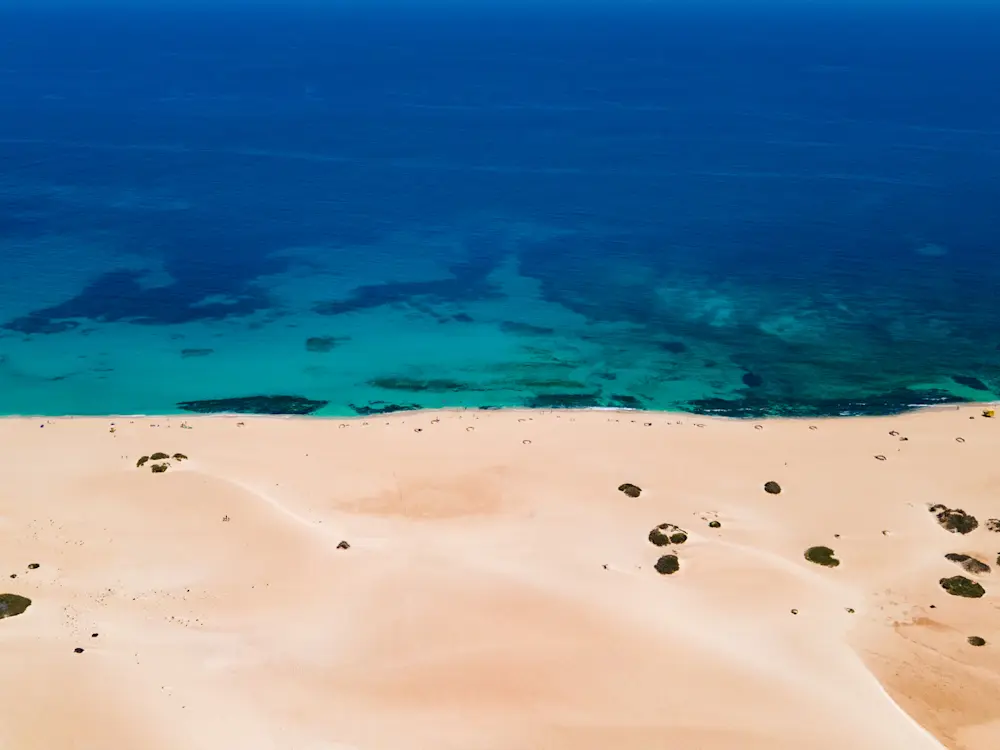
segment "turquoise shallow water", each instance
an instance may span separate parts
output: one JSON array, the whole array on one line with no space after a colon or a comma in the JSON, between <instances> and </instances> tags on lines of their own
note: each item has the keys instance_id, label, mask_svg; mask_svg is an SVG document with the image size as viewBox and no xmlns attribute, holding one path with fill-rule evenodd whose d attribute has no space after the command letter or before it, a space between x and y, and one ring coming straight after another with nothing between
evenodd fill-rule
<instances>
[{"instance_id":1,"label":"turquoise shallow water","mask_svg":"<svg viewBox=\"0 0 1000 750\"><path fill-rule=\"evenodd\" d=\"M766 4L731 15L600 3L574 12L485 6L465 13L397 9L391 24L374 10L256 9L237 14L200 10L109 11L86 5L52 15L0 8L0 413L48 415L252 411L353 415L402 408L457 406L621 406L739 415L877 413L951 400L989 400L1000 396L1000 104L984 92L1000 90L997 14L932 4L904 16L889 8L773 12Z\"/></svg>"}]
</instances>

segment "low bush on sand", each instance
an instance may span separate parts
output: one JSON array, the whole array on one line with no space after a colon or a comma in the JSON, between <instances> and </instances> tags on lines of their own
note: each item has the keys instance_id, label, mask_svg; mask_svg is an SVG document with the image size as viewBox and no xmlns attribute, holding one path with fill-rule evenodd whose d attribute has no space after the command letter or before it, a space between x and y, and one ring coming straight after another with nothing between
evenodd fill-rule
<instances>
[{"instance_id":1,"label":"low bush on sand","mask_svg":"<svg viewBox=\"0 0 1000 750\"><path fill-rule=\"evenodd\" d=\"M17 616L23 613L32 603L30 599L16 594L5 593L0 595L0 619Z\"/></svg>"},{"instance_id":2,"label":"low bush on sand","mask_svg":"<svg viewBox=\"0 0 1000 750\"><path fill-rule=\"evenodd\" d=\"M804 554L805 558L809 561L816 564L827 567L839 567L840 561L834 557L834 552L831 548L823 546L815 546L807 549Z\"/></svg>"},{"instance_id":3,"label":"low bush on sand","mask_svg":"<svg viewBox=\"0 0 1000 750\"><path fill-rule=\"evenodd\" d=\"M657 572L663 575L671 575L679 570L679 560L676 555L669 554L660 557L654 567Z\"/></svg>"},{"instance_id":4,"label":"low bush on sand","mask_svg":"<svg viewBox=\"0 0 1000 750\"><path fill-rule=\"evenodd\" d=\"M964 576L955 576L940 579L939 583L945 591L951 595L968 598L980 598L985 595L985 589L978 583Z\"/></svg>"}]
</instances>

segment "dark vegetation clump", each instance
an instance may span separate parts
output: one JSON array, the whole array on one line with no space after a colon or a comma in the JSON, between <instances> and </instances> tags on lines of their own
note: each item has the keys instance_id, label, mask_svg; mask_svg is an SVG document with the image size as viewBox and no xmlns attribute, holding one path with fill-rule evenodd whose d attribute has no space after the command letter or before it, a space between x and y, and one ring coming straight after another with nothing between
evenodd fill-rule
<instances>
[{"instance_id":1,"label":"dark vegetation clump","mask_svg":"<svg viewBox=\"0 0 1000 750\"><path fill-rule=\"evenodd\" d=\"M708 526L711 528L721 528L721 524L718 520L714 520L709 522Z\"/></svg>"},{"instance_id":2,"label":"dark vegetation clump","mask_svg":"<svg viewBox=\"0 0 1000 750\"><path fill-rule=\"evenodd\" d=\"M337 549L345 550L350 549L350 544L346 541L342 541L337 544Z\"/></svg>"},{"instance_id":3,"label":"dark vegetation clump","mask_svg":"<svg viewBox=\"0 0 1000 750\"><path fill-rule=\"evenodd\" d=\"M151 469L152 473L162 473L168 470L168 464L161 463L159 464L155 464L151 465Z\"/></svg>"},{"instance_id":4,"label":"dark vegetation clump","mask_svg":"<svg viewBox=\"0 0 1000 750\"><path fill-rule=\"evenodd\" d=\"M985 589L978 583L964 576L954 576L940 579L939 583L946 592L954 596L958 596L968 598L979 598L985 595Z\"/></svg>"},{"instance_id":5,"label":"dark vegetation clump","mask_svg":"<svg viewBox=\"0 0 1000 750\"><path fill-rule=\"evenodd\" d=\"M180 453L176 453L171 457L175 460L181 461L182 460L187 460L188 456L184 454Z\"/></svg>"},{"instance_id":6,"label":"dark vegetation clump","mask_svg":"<svg viewBox=\"0 0 1000 750\"><path fill-rule=\"evenodd\" d=\"M966 641L971 645L975 647L981 647L986 645L986 640L979 636L969 636Z\"/></svg>"},{"instance_id":7,"label":"dark vegetation clump","mask_svg":"<svg viewBox=\"0 0 1000 750\"><path fill-rule=\"evenodd\" d=\"M150 456L146 455L148 456L143 456L139 458L136 464L136 467L139 468L146 464L150 460Z\"/></svg>"},{"instance_id":8,"label":"dark vegetation clump","mask_svg":"<svg viewBox=\"0 0 1000 750\"><path fill-rule=\"evenodd\" d=\"M688 535L684 530L673 524L667 523L663 523L653 528L649 533L648 538L651 543L657 546L666 546L671 544L678 545L682 544L687 541Z\"/></svg>"},{"instance_id":9,"label":"dark vegetation clump","mask_svg":"<svg viewBox=\"0 0 1000 750\"><path fill-rule=\"evenodd\" d=\"M30 570L34 570L39 568L41 564L35 563L30 563L32 564L28 564L27 568Z\"/></svg>"},{"instance_id":10,"label":"dark vegetation clump","mask_svg":"<svg viewBox=\"0 0 1000 750\"><path fill-rule=\"evenodd\" d=\"M991 518L986 521L985 527L988 531L993 532L1000 533L1000 519Z\"/></svg>"},{"instance_id":11,"label":"dark vegetation clump","mask_svg":"<svg viewBox=\"0 0 1000 750\"><path fill-rule=\"evenodd\" d=\"M654 566L655 570L662 575L671 575L679 570L679 561L677 555L669 554L660 557Z\"/></svg>"},{"instance_id":12,"label":"dark vegetation clump","mask_svg":"<svg viewBox=\"0 0 1000 750\"><path fill-rule=\"evenodd\" d=\"M973 516L960 509L953 509L945 508L936 514L937 519L940 525L951 533L967 534L978 528L978 520Z\"/></svg>"},{"instance_id":13,"label":"dark vegetation clump","mask_svg":"<svg viewBox=\"0 0 1000 750\"><path fill-rule=\"evenodd\" d=\"M618 490L623 493L632 498L636 498L640 496L641 492L641 488L631 483L624 483L618 487Z\"/></svg>"},{"instance_id":14,"label":"dark vegetation clump","mask_svg":"<svg viewBox=\"0 0 1000 750\"><path fill-rule=\"evenodd\" d=\"M164 460L169 458L168 454L161 452L157 452L150 455L150 459L154 461Z\"/></svg>"},{"instance_id":15,"label":"dark vegetation clump","mask_svg":"<svg viewBox=\"0 0 1000 750\"><path fill-rule=\"evenodd\" d=\"M841 563L838 559L834 557L834 552L831 548L823 546L815 546L808 549L804 552L805 559L816 564L828 567L837 567Z\"/></svg>"},{"instance_id":16,"label":"dark vegetation clump","mask_svg":"<svg viewBox=\"0 0 1000 750\"><path fill-rule=\"evenodd\" d=\"M23 613L32 603L30 599L14 594L5 593L0 595L0 619L17 616Z\"/></svg>"},{"instance_id":17,"label":"dark vegetation clump","mask_svg":"<svg viewBox=\"0 0 1000 750\"><path fill-rule=\"evenodd\" d=\"M965 554L953 553L945 554L945 558L960 565L965 571L971 574L980 575L988 574L992 571L988 564L970 556Z\"/></svg>"},{"instance_id":18,"label":"dark vegetation clump","mask_svg":"<svg viewBox=\"0 0 1000 750\"><path fill-rule=\"evenodd\" d=\"M748 371L741 377L742 381L746 386L754 388L759 387L763 385L763 378L755 373Z\"/></svg>"},{"instance_id":19,"label":"dark vegetation clump","mask_svg":"<svg viewBox=\"0 0 1000 750\"><path fill-rule=\"evenodd\" d=\"M764 491L770 494L775 495L780 494L782 490L780 485L776 482L773 481L769 481L764 484Z\"/></svg>"}]
</instances>

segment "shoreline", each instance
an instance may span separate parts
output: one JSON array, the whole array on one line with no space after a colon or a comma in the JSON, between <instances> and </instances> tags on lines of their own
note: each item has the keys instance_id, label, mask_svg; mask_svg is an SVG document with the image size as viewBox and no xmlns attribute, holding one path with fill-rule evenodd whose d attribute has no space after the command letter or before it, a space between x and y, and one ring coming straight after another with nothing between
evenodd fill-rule
<instances>
[{"instance_id":1,"label":"shoreline","mask_svg":"<svg viewBox=\"0 0 1000 750\"><path fill-rule=\"evenodd\" d=\"M978 401L932 404L919 404L905 410L888 414L834 414L814 416L782 415L778 414L755 417L732 416L678 411L609 407L534 408L521 406L488 408L474 407L431 407L387 412L368 415L331 416L317 414L222 412L201 413L197 412L116 414L98 415L85 414L29 415L18 414L0 415L0 420L95 420L118 419L193 419L217 418L266 419L351 422L387 418L397 418L406 415L469 413L482 414L498 413L535 414L567 414L610 413L637 414L670 418L687 418L739 423L750 423L756 421L774 422L779 421L891 419L931 411L952 411L968 409L984 409L1000 407L1000 398L990 401Z\"/></svg>"}]
</instances>

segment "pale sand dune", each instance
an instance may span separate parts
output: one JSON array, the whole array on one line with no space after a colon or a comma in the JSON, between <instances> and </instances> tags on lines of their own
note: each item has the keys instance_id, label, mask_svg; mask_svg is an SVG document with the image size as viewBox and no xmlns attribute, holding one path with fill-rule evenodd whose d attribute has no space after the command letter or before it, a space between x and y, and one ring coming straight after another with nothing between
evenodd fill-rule
<instances>
[{"instance_id":1,"label":"pale sand dune","mask_svg":"<svg viewBox=\"0 0 1000 750\"><path fill-rule=\"evenodd\" d=\"M426 412L350 421L256 418L62 419L0 419L0 526L4 589L34 600L26 614L0 621L3 667L0 745L21 750L136 748L339 750L642 750L994 748L1000 746L1000 570L980 577L988 595L978 600L946 595L937 580L964 572L945 553L968 553L996 567L1000 535L985 529L985 519L1000 517L1000 419L985 419L972 407L872 419L738 422L639 413ZM646 534L662 521L687 529L677 575L661 576L652 567L664 549L650 545ZM982 525L964 537L942 529L926 507L939 502L973 513ZM160 475L136 466L137 458L159 450L191 456ZM813 545L830 545L842 565L830 570L805 561L803 551ZM635 500L616 490L625 481L644 489ZM780 496L762 491L767 479L782 483ZM972 634L987 639L985 648L967 644Z\"/></svg>"}]
</instances>

